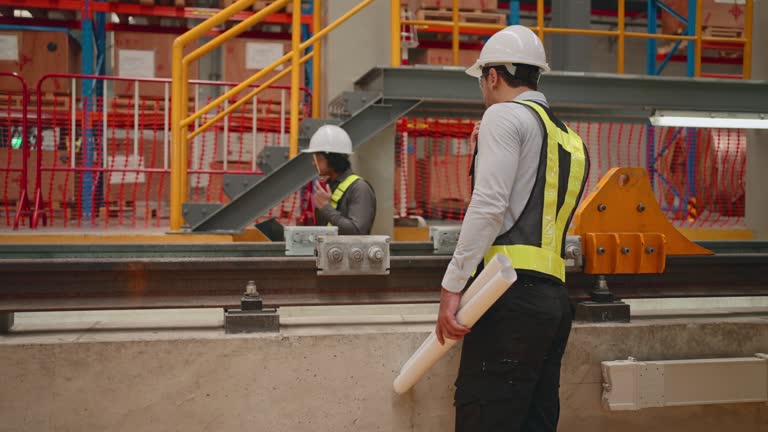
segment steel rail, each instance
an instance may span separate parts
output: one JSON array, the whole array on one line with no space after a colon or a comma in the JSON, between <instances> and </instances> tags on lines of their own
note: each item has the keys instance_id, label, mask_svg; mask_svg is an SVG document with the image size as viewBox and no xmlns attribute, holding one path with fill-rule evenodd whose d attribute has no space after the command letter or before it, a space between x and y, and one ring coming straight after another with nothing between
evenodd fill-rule
<instances>
[{"instance_id":1,"label":"steel rail","mask_svg":"<svg viewBox=\"0 0 768 432\"><path fill-rule=\"evenodd\" d=\"M266 306L331 305L412 303L438 302L441 278L450 257L429 255L399 256L391 257L391 272L389 276L322 277L316 275L315 259L311 257L214 257L73 258L0 259L0 312L124 309L237 307L247 281L255 280ZM731 253L694 257L669 257L665 274L639 275L612 275L607 278L610 289L620 298L652 298L718 296L768 296L768 253ZM572 299L585 299L593 288L594 276L572 271L567 277Z\"/></svg>"}]
</instances>

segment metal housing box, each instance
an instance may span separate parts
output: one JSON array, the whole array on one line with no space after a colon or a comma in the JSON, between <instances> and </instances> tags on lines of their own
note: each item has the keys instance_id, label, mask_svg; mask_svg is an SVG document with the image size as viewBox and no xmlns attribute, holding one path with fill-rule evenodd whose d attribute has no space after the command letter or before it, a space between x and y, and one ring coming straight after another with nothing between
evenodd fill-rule
<instances>
[{"instance_id":1,"label":"metal housing box","mask_svg":"<svg viewBox=\"0 0 768 432\"><path fill-rule=\"evenodd\" d=\"M390 238L386 236L322 236L317 239L317 259L318 275L326 276L341 275L388 275L390 266Z\"/></svg>"},{"instance_id":2,"label":"metal housing box","mask_svg":"<svg viewBox=\"0 0 768 432\"><path fill-rule=\"evenodd\" d=\"M455 226L434 226L430 227L430 239L432 240L434 248L434 254L441 255L452 255L457 245L461 227L459 224Z\"/></svg>"},{"instance_id":3,"label":"metal housing box","mask_svg":"<svg viewBox=\"0 0 768 432\"><path fill-rule=\"evenodd\" d=\"M285 226L284 231L286 246L286 255L291 256L311 256L315 255L317 240L320 236L336 236L338 233L338 227L298 226Z\"/></svg>"}]
</instances>

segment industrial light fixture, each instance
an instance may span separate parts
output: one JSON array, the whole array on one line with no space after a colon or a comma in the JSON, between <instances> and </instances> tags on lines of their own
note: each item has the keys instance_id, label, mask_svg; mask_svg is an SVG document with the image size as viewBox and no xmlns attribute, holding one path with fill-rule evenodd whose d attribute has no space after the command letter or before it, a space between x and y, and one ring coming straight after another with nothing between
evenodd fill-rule
<instances>
[{"instance_id":1,"label":"industrial light fixture","mask_svg":"<svg viewBox=\"0 0 768 432\"><path fill-rule=\"evenodd\" d=\"M649 119L651 124L655 126L682 127L721 128L752 129L768 129L768 114L764 113L701 112L691 111L677 111L657 110Z\"/></svg>"}]
</instances>

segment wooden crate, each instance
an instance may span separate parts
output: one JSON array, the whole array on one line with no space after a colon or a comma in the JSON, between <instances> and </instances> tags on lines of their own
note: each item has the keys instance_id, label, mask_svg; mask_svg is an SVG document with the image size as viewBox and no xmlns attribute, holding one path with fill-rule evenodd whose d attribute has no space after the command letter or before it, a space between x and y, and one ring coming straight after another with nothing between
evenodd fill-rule
<instances>
[{"instance_id":1,"label":"wooden crate","mask_svg":"<svg viewBox=\"0 0 768 432\"><path fill-rule=\"evenodd\" d=\"M459 12L459 22L482 24L505 25L507 18L506 14L502 13L488 12ZM416 12L417 20L439 21L452 22L453 18L453 13L449 10L429 10L423 9Z\"/></svg>"},{"instance_id":2,"label":"wooden crate","mask_svg":"<svg viewBox=\"0 0 768 432\"><path fill-rule=\"evenodd\" d=\"M444 65L453 65L453 53L451 49L441 48L430 48L426 49L414 49L410 51L409 62L413 64ZM479 50L459 50L459 66L469 67L476 61L479 55Z\"/></svg>"},{"instance_id":3,"label":"wooden crate","mask_svg":"<svg viewBox=\"0 0 768 432\"><path fill-rule=\"evenodd\" d=\"M705 28L710 27L729 28L743 30L744 26L745 4L739 4L734 0L730 1L726 0L704 0L702 7L702 26ZM662 32L666 34L681 34L685 31L685 26L671 14L662 9L661 16ZM675 11L685 18L687 18L688 12L688 0L670 0L665 3Z\"/></svg>"},{"instance_id":4,"label":"wooden crate","mask_svg":"<svg viewBox=\"0 0 768 432\"><path fill-rule=\"evenodd\" d=\"M15 72L21 75L26 81L30 91L34 90L39 80L45 75L55 73L78 73L80 69L80 49L78 43L66 33L60 32L9 31L0 32L0 37L5 48L0 54L0 72ZM70 92L71 85L69 79L59 78L45 80L42 88L44 92L66 93ZM0 90L16 92L22 90L17 80L5 78L0 80Z\"/></svg>"},{"instance_id":5,"label":"wooden crate","mask_svg":"<svg viewBox=\"0 0 768 432\"><path fill-rule=\"evenodd\" d=\"M138 33L128 32L123 33L117 32L115 36L114 47L115 51L113 72L115 76L150 78L171 78L172 70L172 46L176 35L170 34ZM150 97L163 98L165 93L164 85L159 83L139 83L139 92L141 97ZM134 96L135 82L116 82L114 86L115 94L119 96ZM189 79L193 80L198 78L197 68L193 66L189 72ZM191 53L199 44L193 43L185 47L185 54Z\"/></svg>"},{"instance_id":6,"label":"wooden crate","mask_svg":"<svg viewBox=\"0 0 768 432\"><path fill-rule=\"evenodd\" d=\"M290 41L266 39L235 39L224 45L223 66L224 81L243 82L257 72L291 50ZM280 103L282 90L275 88L270 88L259 94L259 105L268 100ZM288 74L276 82L277 86L290 86L290 72ZM283 69L272 72L258 82L263 83ZM300 73L300 83L304 86L304 68L302 67ZM286 88L286 110L289 103L290 91ZM240 94L245 95L246 91Z\"/></svg>"},{"instance_id":7,"label":"wooden crate","mask_svg":"<svg viewBox=\"0 0 768 432\"><path fill-rule=\"evenodd\" d=\"M406 4L409 11L415 11L423 9L438 9L451 10L453 6L453 0L409 0ZM498 0L459 0L459 9L463 11L498 11Z\"/></svg>"}]
</instances>

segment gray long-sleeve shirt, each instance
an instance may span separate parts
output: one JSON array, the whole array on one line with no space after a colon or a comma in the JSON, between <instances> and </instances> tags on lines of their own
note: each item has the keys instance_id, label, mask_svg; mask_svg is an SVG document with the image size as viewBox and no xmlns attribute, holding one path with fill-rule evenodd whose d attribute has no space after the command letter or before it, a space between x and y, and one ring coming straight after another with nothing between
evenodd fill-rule
<instances>
[{"instance_id":1,"label":"gray long-sleeve shirt","mask_svg":"<svg viewBox=\"0 0 768 432\"><path fill-rule=\"evenodd\" d=\"M496 238L510 229L520 216L532 192L535 181L544 134L543 127L534 113L523 105L512 103L499 103L488 108L482 118L478 141L478 152L475 164L475 182L471 200L464 218L458 243L451 261L445 273L442 283L444 289L454 292L460 292ZM519 95L515 100L529 100L547 104L545 96L541 92L529 91Z\"/></svg>"},{"instance_id":2,"label":"gray long-sleeve shirt","mask_svg":"<svg viewBox=\"0 0 768 432\"><path fill-rule=\"evenodd\" d=\"M317 222L319 226L330 224L339 228L338 235L369 235L375 218L376 208L376 198L373 188L365 181L361 179L351 184L341 198L336 210L329 204L317 210ZM332 192L348 177L353 173L348 171L335 180L328 183Z\"/></svg>"}]
</instances>

